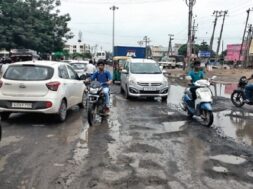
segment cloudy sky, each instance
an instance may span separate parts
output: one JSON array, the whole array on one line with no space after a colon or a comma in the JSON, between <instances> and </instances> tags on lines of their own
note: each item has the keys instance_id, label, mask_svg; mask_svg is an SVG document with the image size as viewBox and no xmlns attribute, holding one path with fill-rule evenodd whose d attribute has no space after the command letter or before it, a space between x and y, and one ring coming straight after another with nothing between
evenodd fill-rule
<instances>
[{"instance_id":1,"label":"cloudy sky","mask_svg":"<svg viewBox=\"0 0 253 189\"><path fill-rule=\"evenodd\" d=\"M186 43L187 39L188 13L188 8L184 0L62 0L61 12L70 14L72 19L69 25L75 36L69 43L76 43L78 39L78 33L80 30L83 34L83 42L93 45L96 44L106 50L111 50L112 42L112 11L108 8L115 4L120 8L116 11L115 22L116 26L115 31L115 45L125 45L138 46L137 41L141 41L146 34L151 40L151 45L159 45L168 46L168 34L174 34L175 39L172 43ZM234 43L240 43L241 41L246 19L246 10L253 6L252 0L197 0L194 9L194 15L196 15L196 22L198 25L197 38L197 42L207 41L209 43L212 32L214 17L212 15L214 10L228 10L228 16L225 22L223 37L224 45ZM222 18L219 18L216 31L214 45L215 49L221 26ZM253 23L253 12L251 12L249 23Z\"/></svg>"}]
</instances>

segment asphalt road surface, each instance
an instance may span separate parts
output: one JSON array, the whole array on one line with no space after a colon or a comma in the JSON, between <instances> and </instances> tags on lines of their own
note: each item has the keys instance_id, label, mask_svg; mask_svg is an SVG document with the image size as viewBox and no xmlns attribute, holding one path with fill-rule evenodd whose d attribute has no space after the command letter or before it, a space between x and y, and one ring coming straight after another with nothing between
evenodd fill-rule
<instances>
[{"instance_id":1,"label":"asphalt road surface","mask_svg":"<svg viewBox=\"0 0 253 189\"><path fill-rule=\"evenodd\" d=\"M196 119L190 120L176 108L182 95L183 87L177 86L171 86L168 102L164 103L158 100L142 99L126 100L123 95L119 93L119 86L112 86L110 118L103 120L98 120L96 126L88 127L86 112L76 107L71 110L65 123L57 124L50 116L33 114L13 114L7 122L3 122L3 138L0 144L0 189L84 189L88 188L101 189L122 189L126 188L139 189L185 189L189 188L214 189L220 188L236 189L253 188L253 111L253 107L247 107L238 110L234 108L229 100L222 97L215 99L215 121L212 128L207 128L200 125Z\"/></svg>"}]
</instances>

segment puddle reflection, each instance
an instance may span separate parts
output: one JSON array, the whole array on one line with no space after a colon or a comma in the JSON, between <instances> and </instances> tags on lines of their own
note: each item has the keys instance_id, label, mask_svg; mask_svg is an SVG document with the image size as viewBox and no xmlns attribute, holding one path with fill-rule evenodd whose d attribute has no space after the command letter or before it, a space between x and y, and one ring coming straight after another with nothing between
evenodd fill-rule
<instances>
[{"instance_id":1,"label":"puddle reflection","mask_svg":"<svg viewBox=\"0 0 253 189\"><path fill-rule=\"evenodd\" d=\"M241 111L222 111L224 112L219 112L214 114L214 125L219 129L221 129L223 135L226 136L230 137L240 142L245 143L249 145L253 145L253 113L249 112Z\"/></svg>"}]
</instances>

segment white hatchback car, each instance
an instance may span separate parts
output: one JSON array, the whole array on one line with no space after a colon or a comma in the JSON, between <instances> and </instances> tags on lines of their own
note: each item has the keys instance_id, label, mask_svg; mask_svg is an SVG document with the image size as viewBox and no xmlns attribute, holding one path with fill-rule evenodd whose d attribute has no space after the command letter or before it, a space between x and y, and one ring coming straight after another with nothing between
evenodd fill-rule
<instances>
[{"instance_id":1,"label":"white hatchback car","mask_svg":"<svg viewBox=\"0 0 253 189\"><path fill-rule=\"evenodd\" d=\"M169 86L167 78L164 76L159 66L154 60L146 59L128 59L125 64L121 74L121 92L124 92L126 98L133 97L161 97L163 101L167 100Z\"/></svg>"},{"instance_id":2,"label":"white hatchback car","mask_svg":"<svg viewBox=\"0 0 253 189\"><path fill-rule=\"evenodd\" d=\"M33 112L49 114L55 114L58 120L62 122L66 119L68 109L77 104L82 108L85 104L86 99L85 95L86 87L83 82L79 78L77 74L69 64L47 61L32 61L28 62L24 62L14 63L9 66L0 80L0 113L3 120L8 119L11 113L18 112Z\"/></svg>"}]
</instances>

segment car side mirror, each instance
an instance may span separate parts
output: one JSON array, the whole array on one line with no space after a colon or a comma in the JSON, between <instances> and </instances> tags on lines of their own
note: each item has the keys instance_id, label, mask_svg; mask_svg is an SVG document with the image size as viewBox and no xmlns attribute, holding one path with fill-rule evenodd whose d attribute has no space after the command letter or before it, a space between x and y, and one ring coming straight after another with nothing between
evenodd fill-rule
<instances>
[{"instance_id":1,"label":"car side mirror","mask_svg":"<svg viewBox=\"0 0 253 189\"><path fill-rule=\"evenodd\" d=\"M161 70L163 70L163 66L159 66Z\"/></svg>"},{"instance_id":2,"label":"car side mirror","mask_svg":"<svg viewBox=\"0 0 253 189\"><path fill-rule=\"evenodd\" d=\"M126 74L128 74L128 71L125 69L124 68L121 72L121 73Z\"/></svg>"},{"instance_id":3,"label":"car side mirror","mask_svg":"<svg viewBox=\"0 0 253 189\"><path fill-rule=\"evenodd\" d=\"M86 74L85 76L84 74L80 76L79 79L82 80L86 80Z\"/></svg>"},{"instance_id":4,"label":"car side mirror","mask_svg":"<svg viewBox=\"0 0 253 189\"><path fill-rule=\"evenodd\" d=\"M184 78L188 81L191 81L192 80L191 76L187 76Z\"/></svg>"},{"instance_id":5,"label":"car side mirror","mask_svg":"<svg viewBox=\"0 0 253 189\"><path fill-rule=\"evenodd\" d=\"M217 78L217 76L213 76L211 79L213 80Z\"/></svg>"}]
</instances>

